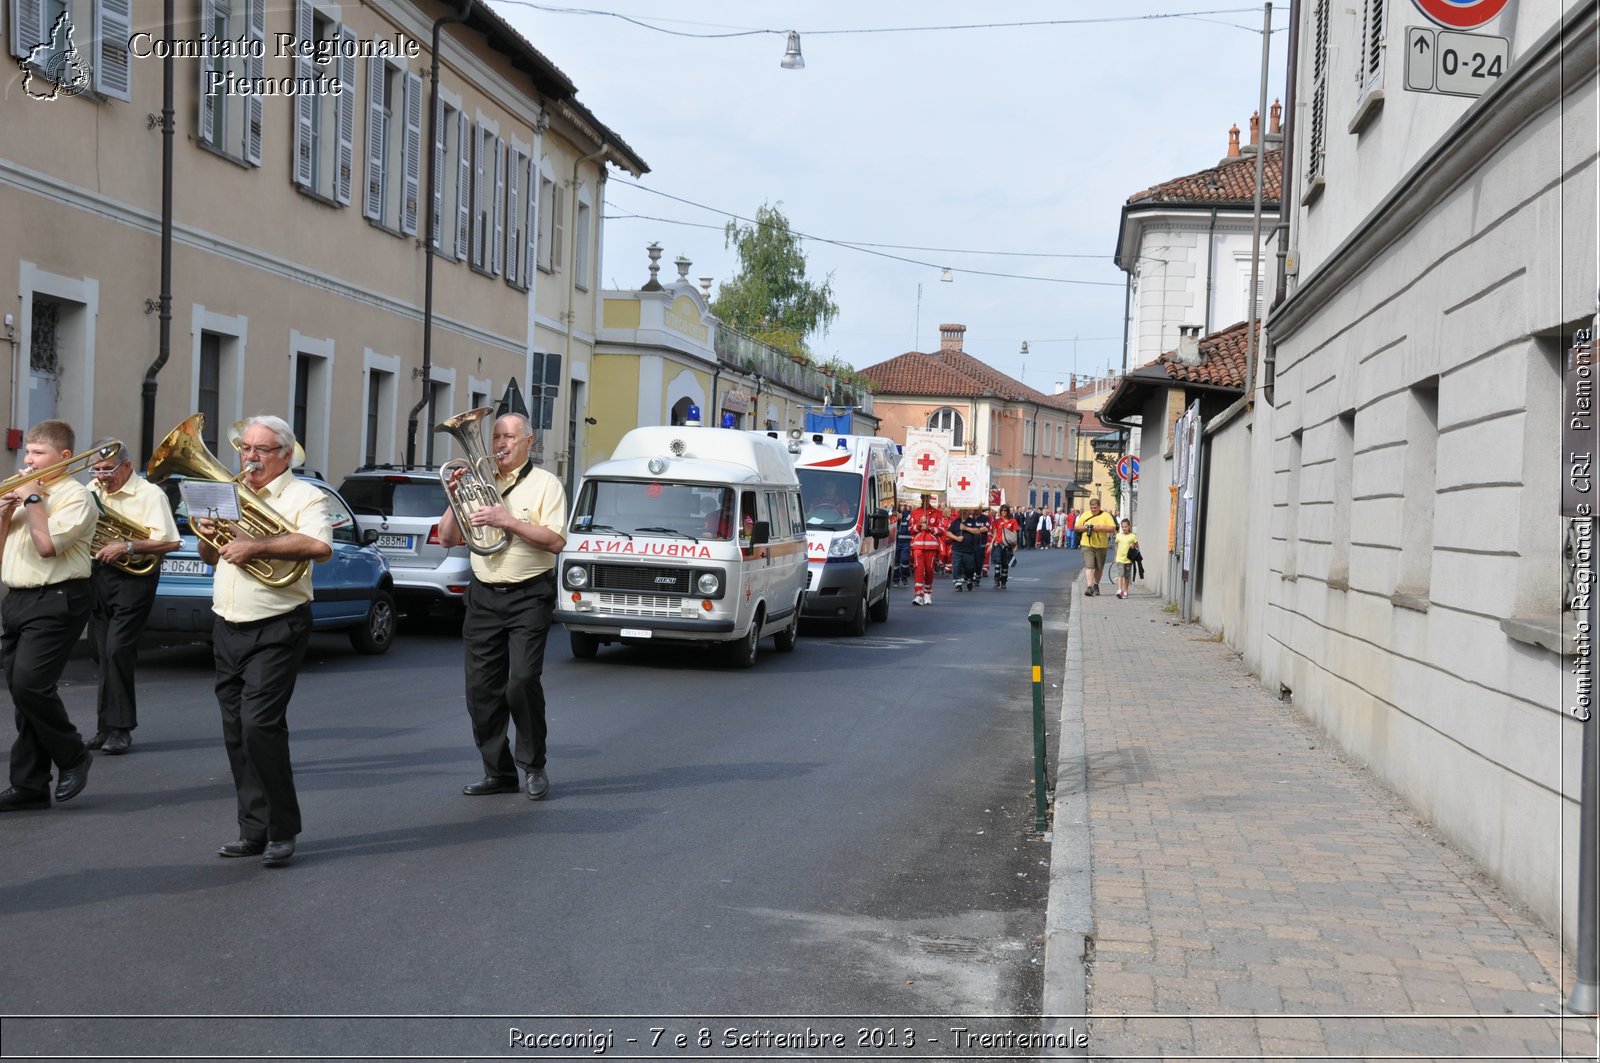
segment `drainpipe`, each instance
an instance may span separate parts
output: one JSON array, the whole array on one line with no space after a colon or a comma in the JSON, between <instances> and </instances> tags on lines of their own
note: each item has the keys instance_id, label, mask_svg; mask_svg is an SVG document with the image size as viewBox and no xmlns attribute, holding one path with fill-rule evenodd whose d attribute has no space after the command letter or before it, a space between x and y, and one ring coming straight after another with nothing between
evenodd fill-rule
<instances>
[{"instance_id":1,"label":"drainpipe","mask_svg":"<svg viewBox=\"0 0 1600 1063\"><path fill-rule=\"evenodd\" d=\"M1244 397L1247 404L1253 404L1256 378L1256 360L1259 350L1257 335L1258 329L1258 302L1256 296L1260 271L1261 225L1266 137L1261 131L1256 147L1253 207L1252 260L1247 299L1249 306L1247 321L1246 383ZM1257 129L1261 130L1261 123L1266 121L1272 11L1272 5L1269 1L1264 6L1263 43L1262 51Z\"/></svg>"},{"instance_id":2,"label":"drainpipe","mask_svg":"<svg viewBox=\"0 0 1600 1063\"><path fill-rule=\"evenodd\" d=\"M169 47L163 61L163 96L161 117L162 137L162 165L159 318L159 342L157 359L147 368L142 387L141 463L147 463L153 454L157 387L156 378L170 357L171 349L173 187L174 99L174 61L171 47L175 26L174 0L163 0L163 36Z\"/></svg>"},{"instance_id":3,"label":"drainpipe","mask_svg":"<svg viewBox=\"0 0 1600 1063\"><path fill-rule=\"evenodd\" d=\"M1287 299L1287 255L1292 236L1292 228L1289 221L1297 195L1294 173L1294 156L1297 68L1301 20L1295 12L1290 19L1287 47L1287 84L1282 132L1281 179L1279 194L1280 242L1274 300L1272 306L1274 310ZM1274 404L1275 390L1275 344L1269 338L1262 348L1262 399L1270 406Z\"/></svg>"},{"instance_id":4,"label":"drainpipe","mask_svg":"<svg viewBox=\"0 0 1600 1063\"><path fill-rule=\"evenodd\" d=\"M1212 300L1214 285L1215 237L1218 214L1218 207L1211 207L1208 231L1208 248L1203 335L1210 335L1213 325ZM1264 139L1258 147L1258 152L1264 151Z\"/></svg>"},{"instance_id":5,"label":"drainpipe","mask_svg":"<svg viewBox=\"0 0 1600 1063\"><path fill-rule=\"evenodd\" d=\"M599 149L576 160L573 165L570 186L568 231L570 239L570 251L567 261L568 282L566 294L564 355L562 367L563 379L562 391L570 407L572 380L572 337L575 327L574 302L577 278L576 271L576 252L580 235L576 229L578 179L581 167L587 162L602 160L611 152L610 144L602 143ZM565 481L570 478L576 447L576 439L568 438L565 456L558 456L558 476ZM568 493L571 497L571 484L567 483ZM565 460L565 469L560 465Z\"/></svg>"},{"instance_id":6,"label":"drainpipe","mask_svg":"<svg viewBox=\"0 0 1600 1063\"><path fill-rule=\"evenodd\" d=\"M426 219L423 235L425 250L425 280L421 396L409 413L406 455L406 467L415 466L417 433L419 414L431 399L431 339L433 322L435 253L434 230L438 224L436 199L437 182L438 104L441 29L446 24L464 22L470 14L473 0L462 0L461 9L455 14L436 19L432 26L428 120L430 135L425 143L428 159L426 201Z\"/></svg>"}]
</instances>

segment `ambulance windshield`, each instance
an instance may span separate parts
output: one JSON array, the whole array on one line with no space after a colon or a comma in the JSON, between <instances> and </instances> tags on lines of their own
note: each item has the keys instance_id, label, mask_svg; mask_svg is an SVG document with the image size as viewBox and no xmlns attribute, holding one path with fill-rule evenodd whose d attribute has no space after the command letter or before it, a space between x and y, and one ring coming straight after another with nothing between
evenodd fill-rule
<instances>
[{"instance_id":1,"label":"ambulance windshield","mask_svg":"<svg viewBox=\"0 0 1600 1063\"><path fill-rule=\"evenodd\" d=\"M729 540L735 529L735 495L730 487L695 483L589 480L583 486L571 520L571 532L578 534L621 534L629 536L684 537L700 540Z\"/></svg>"},{"instance_id":2,"label":"ambulance windshield","mask_svg":"<svg viewBox=\"0 0 1600 1063\"><path fill-rule=\"evenodd\" d=\"M862 477L855 473L801 467L796 469L800 484L807 530L845 530L856 526L862 491Z\"/></svg>"}]
</instances>

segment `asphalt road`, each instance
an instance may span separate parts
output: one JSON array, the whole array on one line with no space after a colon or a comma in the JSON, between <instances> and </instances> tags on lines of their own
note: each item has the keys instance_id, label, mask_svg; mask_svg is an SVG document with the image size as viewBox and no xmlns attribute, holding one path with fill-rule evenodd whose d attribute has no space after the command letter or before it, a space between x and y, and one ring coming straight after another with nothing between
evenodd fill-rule
<instances>
[{"instance_id":1,"label":"asphalt road","mask_svg":"<svg viewBox=\"0 0 1600 1063\"><path fill-rule=\"evenodd\" d=\"M909 590L896 590L890 619L858 640L807 627L795 654L777 654L765 640L755 669L737 672L697 652L606 647L595 661L573 660L557 627L547 659L552 797L536 804L519 795L467 799L458 790L481 774L463 706L460 640L446 631L406 630L386 658L356 657L342 635L315 636L289 716L305 829L294 865L277 871L213 854L238 831L204 647L149 651L141 664L141 724L130 756L97 758L87 790L69 805L0 818L0 947L6 958L0 992L4 1053L171 1054L438 1054L440 1058L541 1053L507 1048L515 1016L573 1016L566 1024L624 1031L663 1023L692 1031L701 1016L1037 1014L1049 846L1034 835L1028 605L1047 603L1046 685L1057 682L1074 552L1026 552L1008 590L955 594L942 585L934 608L911 608ZM80 730L93 731L93 663L74 660L62 690ZM394 1016L385 1020L285 1020L289 1016ZM1047 690L1047 722L1053 729L1060 691ZM403 1016L479 1016L454 1021Z\"/></svg>"}]
</instances>

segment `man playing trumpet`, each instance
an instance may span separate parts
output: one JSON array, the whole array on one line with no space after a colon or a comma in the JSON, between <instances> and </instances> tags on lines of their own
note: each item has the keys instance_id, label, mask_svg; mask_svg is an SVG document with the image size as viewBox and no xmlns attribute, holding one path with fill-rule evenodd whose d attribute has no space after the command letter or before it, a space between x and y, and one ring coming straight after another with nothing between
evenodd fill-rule
<instances>
[{"instance_id":1,"label":"man playing trumpet","mask_svg":"<svg viewBox=\"0 0 1600 1063\"><path fill-rule=\"evenodd\" d=\"M556 556L565 545L566 498L559 480L531 462L532 429L526 416L508 413L495 420L491 443L501 504L475 507L467 518L474 527L495 527L505 533L508 545L495 554L471 554L473 577L466 594L463 639L466 655L466 704L485 773L481 781L463 787L469 797L519 791L518 766L526 772L526 794L531 801L543 799L550 789L545 769L547 726L541 676L547 635L553 618ZM466 542L453 505L440 518L440 539L447 548ZM468 470L455 469L449 483L452 497ZM516 725L515 753L507 740L508 721Z\"/></svg>"},{"instance_id":2,"label":"man playing trumpet","mask_svg":"<svg viewBox=\"0 0 1600 1063\"><path fill-rule=\"evenodd\" d=\"M233 538L217 548L210 543L222 530L218 521L194 516L202 560L215 565L213 645L217 692L227 752L236 788L239 838L220 847L217 855L232 858L261 856L264 866L286 865L293 856L301 821L290 756L286 715L311 629L312 581L308 564L298 579L282 587L267 586L243 567L253 561L267 559L325 561L332 556L332 532L323 492L289 472L296 439L283 419L262 415L247 419L239 443L245 485L294 530L256 539L236 525Z\"/></svg>"},{"instance_id":3,"label":"man playing trumpet","mask_svg":"<svg viewBox=\"0 0 1600 1063\"><path fill-rule=\"evenodd\" d=\"M99 665L96 731L87 748L117 756L131 749L131 731L138 726L134 677L138 637L149 616L156 597L159 566L139 575L125 567L131 561L156 558L182 545L165 492L134 472L132 461L125 452L90 466L94 478L89 487L101 509L144 531L142 535L128 528L126 538L107 537L95 557L92 571L93 603L89 626ZM95 444L98 449L114 441L102 439Z\"/></svg>"},{"instance_id":4,"label":"man playing trumpet","mask_svg":"<svg viewBox=\"0 0 1600 1063\"><path fill-rule=\"evenodd\" d=\"M15 487L0 496L0 579L9 589L0 605L0 659L15 710L16 738L10 753L10 787L0 793L0 812L49 808L52 764L57 771L56 802L70 800L84 788L92 759L56 688L72 649L88 622L92 599L89 542L99 513L86 488L65 472L29 474L74 460L75 432L65 421L46 419L27 431L24 446L25 468Z\"/></svg>"}]
</instances>

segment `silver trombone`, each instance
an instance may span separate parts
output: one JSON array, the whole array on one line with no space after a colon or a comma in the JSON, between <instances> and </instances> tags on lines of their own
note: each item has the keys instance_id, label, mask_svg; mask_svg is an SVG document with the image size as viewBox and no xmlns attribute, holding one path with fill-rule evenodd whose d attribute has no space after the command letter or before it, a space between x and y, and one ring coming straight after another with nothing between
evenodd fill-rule
<instances>
[{"instance_id":1,"label":"silver trombone","mask_svg":"<svg viewBox=\"0 0 1600 1063\"><path fill-rule=\"evenodd\" d=\"M434 431L450 433L456 440L467 457L450 459L441 465L439 475L448 500L467 546L474 553L485 556L497 554L509 547L509 538L503 530L490 526L474 526L470 520L471 514L479 510L504 504L495 482L497 467L484 442L482 422L494 414L493 407L481 407L452 416L435 426ZM456 468L464 471L458 483L451 483Z\"/></svg>"}]
</instances>

